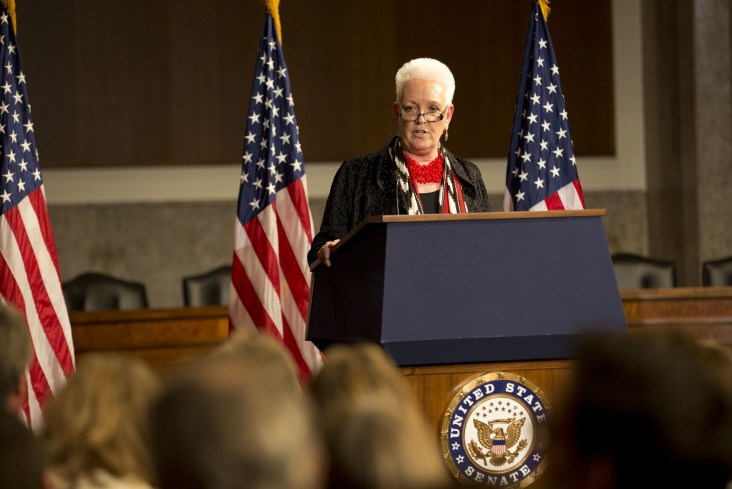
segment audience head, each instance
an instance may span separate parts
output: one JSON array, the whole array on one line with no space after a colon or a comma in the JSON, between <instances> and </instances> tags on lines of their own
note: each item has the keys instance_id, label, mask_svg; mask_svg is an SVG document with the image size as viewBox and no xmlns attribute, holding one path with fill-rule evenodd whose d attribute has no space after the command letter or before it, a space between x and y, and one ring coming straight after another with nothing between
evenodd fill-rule
<instances>
[{"instance_id":1,"label":"audience head","mask_svg":"<svg viewBox=\"0 0 732 489\"><path fill-rule=\"evenodd\" d=\"M46 412L46 427L41 436L45 445L50 470L54 476L73 485L74 481L96 477L101 474L115 478L127 478L150 482L155 481L150 456L148 420L149 408L159 391L159 380L146 364L136 358L104 354L91 354L81 358L76 372L62 391L50 402Z\"/></svg>"},{"instance_id":2,"label":"audience head","mask_svg":"<svg viewBox=\"0 0 732 489\"><path fill-rule=\"evenodd\" d=\"M638 333L589 339L579 348L574 376L563 404L557 409L549 472L567 489L674 487L724 488L729 478L732 465L732 413L729 377L732 366L728 357L677 332L669 334L655 332L651 335Z\"/></svg>"},{"instance_id":3,"label":"audience head","mask_svg":"<svg viewBox=\"0 0 732 489\"><path fill-rule=\"evenodd\" d=\"M234 354L216 354L172 381L152 410L153 447L160 487L166 489L319 489L322 484L322 450L314 429L308 401L288 368L277 364L273 357L263 356L272 360L259 362L241 356L239 348L233 348Z\"/></svg>"},{"instance_id":4,"label":"audience head","mask_svg":"<svg viewBox=\"0 0 732 489\"><path fill-rule=\"evenodd\" d=\"M352 401L361 397L381 393L391 396L402 405L415 406L415 400L406 382L398 369L380 345L369 343L336 344L325 351L327 361L311 381L310 388L319 413L324 413L333 406Z\"/></svg>"},{"instance_id":5,"label":"audience head","mask_svg":"<svg viewBox=\"0 0 732 489\"><path fill-rule=\"evenodd\" d=\"M449 475L439 452L436 435L432 436L421 418L409 408L397 403L393 396L381 392L359 398L331 409L324 431L328 434L326 441L330 457L329 489L415 489L444 488L449 480Z\"/></svg>"},{"instance_id":6,"label":"audience head","mask_svg":"<svg viewBox=\"0 0 732 489\"><path fill-rule=\"evenodd\" d=\"M27 390L25 371L29 364L31 355L28 329L25 320L19 311L10 305L0 302L0 410L7 412L14 415L19 414L22 407Z\"/></svg>"},{"instance_id":7,"label":"audience head","mask_svg":"<svg viewBox=\"0 0 732 489\"><path fill-rule=\"evenodd\" d=\"M363 343L333 346L326 351L326 362L310 384L316 403L321 428L330 458L329 489L399 489L444 487L450 479L439 452L437 436L431 436L421 412L400 372L379 345Z\"/></svg>"},{"instance_id":8,"label":"audience head","mask_svg":"<svg viewBox=\"0 0 732 489\"><path fill-rule=\"evenodd\" d=\"M717 373L718 379L727 390L732 394L732 350L715 341L709 340L704 340L699 343L701 347L701 357L700 361L709 369L711 373Z\"/></svg>"},{"instance_id":9,"label":"audience head","mask_svg":"<svg viewBox=\"0 0 732 489\"><path fill-rule=\"evenodd\" d=\"M253 369L266 370L268 377L272 378L277 385L285 386L290 385L292 389L299 390L300 386L298 379L298 370L290 354L283 348L281 344L271 336L257 331L249 331L237 330L229 339L223 343L213 352L212 357L216 359L227 358L233 358L250 364Z\"/></svg>"},{"instance_id":10,"label":"audience head","mask_svg":"<svg viewBox=\"0 0 732 489\"><path fill-rule=\"evenodd\" d=\"M44 467L41 448L39 443L35 437L19 419L13 415L0 411L0 487L4 489L41 489L45 487L44 480Z\"/></svg>"}]
</instances>

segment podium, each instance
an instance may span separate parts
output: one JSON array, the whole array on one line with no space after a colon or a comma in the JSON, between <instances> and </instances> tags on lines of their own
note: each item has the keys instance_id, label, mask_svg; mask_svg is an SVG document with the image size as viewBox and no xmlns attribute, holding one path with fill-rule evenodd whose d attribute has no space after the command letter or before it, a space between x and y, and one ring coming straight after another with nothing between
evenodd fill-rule
<instances>
[{"instance_id":1,"label":"podium","mask_svg":"<svg viewBox=\"0 0 732 489\"><path fill-rule=\"evenodd\" d=\"M321 349L338 342L368 341L380 343L399 366L410 366L570 358L573 342L584 333L625 331L627 327L601 220L605 210L563 211L369 217L346 236L331 253L331 267L314 264L307 337Z\"/></svg>"}]
</instances>

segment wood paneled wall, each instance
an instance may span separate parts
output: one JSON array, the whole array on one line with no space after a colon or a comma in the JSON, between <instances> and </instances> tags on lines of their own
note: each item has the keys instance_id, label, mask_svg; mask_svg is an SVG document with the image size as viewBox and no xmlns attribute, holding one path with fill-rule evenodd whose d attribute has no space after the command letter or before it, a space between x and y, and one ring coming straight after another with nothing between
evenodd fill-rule
<instances>
[{"instance_id":1,"label":"wood paneled wall","mask_svg":"<svg viewBox=\"0 0 732 489\"><path fill-rule=\"evenodd\" d=\"M259 0L162 1L158 0L45 2L41 0L24 0L18 7L19 35L43 167L231 163L240 159L254 66L264 18L264 4ZM281 4L284 53L288 65L306 161L339 161L355 154L379 149L395 130L391 106L394 99L393 76L403 61L425 55L441 59L453 69L457 82L455 118L451 127L450 149L467 158L506 157L531 2L511 0L372 0L364 2L284 0ZM549 23L561 73L575 147L582 155L611 155L615 154L612 67L611 0L563 0L554 4Z\"/></svg>"}]
</instances>

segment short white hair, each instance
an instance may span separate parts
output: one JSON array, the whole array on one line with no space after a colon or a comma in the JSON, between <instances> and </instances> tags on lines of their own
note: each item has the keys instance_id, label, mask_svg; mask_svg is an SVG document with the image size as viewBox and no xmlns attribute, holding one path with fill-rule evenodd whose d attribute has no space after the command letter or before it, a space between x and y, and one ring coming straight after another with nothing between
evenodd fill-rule
<instances>
[{"instance_id":1,"label":"short white hair","mask_svg":"<svg viewBox=\"0 0 732 489\"><path fill-rule=\"evenodd\" d=\"M429 58L418 58L407 62L396 72L396 91L397 103L401 100L402 91L405 83L413 79L421 79L433 81L441 84L445 88L446 103L451 105L455 89L455 81L453 75L448 67L443 63L435 59Z\"/></svg>"}]
</instances>

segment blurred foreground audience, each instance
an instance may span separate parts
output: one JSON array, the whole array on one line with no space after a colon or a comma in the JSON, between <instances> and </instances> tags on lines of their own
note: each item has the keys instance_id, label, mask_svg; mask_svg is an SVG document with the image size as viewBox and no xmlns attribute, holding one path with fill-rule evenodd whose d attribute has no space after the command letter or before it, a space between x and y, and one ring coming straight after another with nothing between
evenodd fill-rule
<instances>
[{"instance_id":1,"label":"blurred foreground audience","mask_svg":"<svg viewBox=\"0 0 732 489\"><path fill-rule=\"evenodd\" d=\"M310 383L310 391L316 404L317 411L322 417L327 417L327 411L360 398L382 393L394 399L408 409L417 409L416 399L399 370L388 356L381 346L369 343L355 343L333 345L325 351L327 361Z\"/></svg>"},{"instance_id":2,"label":"blurred foreground audience","mask_svg":"<svg viewBox=\"0 0 732 489\"><path fill-rule=\"evenodd\" d=\"M42 489L46 488L40 443L20 420L16 416L0 411L0 489Z\"/></svg>"},{"instance_id":3,"label":"blurred foreground audience","mask_svg":"<svg viewBox=\"0 0 732 489\"><path fill-rule=\"evenodd\" d=\"M290 354L283 346L270 335L255 331L236 331L228 340L220 345L210 356L214 359L232 358L247 363L247 370L251 368L266 371L266 376L278 386L288 391L300 392L300 386L298 378L299 372Z\"/></svg>"},{"instance_id":4,"label":"blurred foreground audience","mask_svg":"<svg viewBox=\"0 0 732 489\"><path fill-rule=\"evenodd\" d=\"M15 415L19 415L27 392L27 387L25 371L29 364L31 355L28 329L24 318L17 309L4 303L0 302L0 410Z\"/></svg>"},{"instance_id":5,"label":"blurred foreground audience","mask_svg":"<svg viewBox=\"0 0 732 489\"><path fill-rule=\"evenodd\" d=\"M0 488L57 489L400 489L444 489L457 487L440 455L438 436L428 429L421 410L403 376L380 346L371 344L338 345L326 350L327 360L305 391L300 387L294 363L282 345L265 333L237 333L212 354L180 371L162 389L152 371L139 360L111 355L85 355L67 386L48 405L42 440L49 469L45 477L36 440L17 419L17 413L0 415ZM535 487L559 489L630 489L656 487L724 489L732 475L732 358L728 349L694 340L679 333L656 332L587 338L578 351L572 377L553 414L549 466ZM7 369L7 392L17 394L17 369ZM25 357L14 365L27 364Z\"/></svg>"},{"instance_id":6,"label":"blurred foreground audience","mask_svg":"<svg viewBox=\"0 0 732 489\"><path fill-rule=\"evenodd\" d=\"M334 346L326 351L327 361L310 386L317 408L319 422L330 457L330 469L327 483L328 489L426 489L447 487L451 480L439 451L437 434L431 433L413 396L401 373L379 345L359 344Z\"/></svg>"},{"instance_id":7,"label":"blurred foreground audience","mask_svg":"<svg viewBox=\"0 0 732 489\"><path fill-rule=\"evenodd\" d=\"M680 333L667 334L656 331L652 334L637 333L590 339L579 348L573 381L556 413L547 477L551 487L566 489L628 489L658 487L724 489L732 473L732 365L728 352L721 348L702 344Z\"/></svg>"},{"instance_id":8,"label":"blurred foreground audience","mask_svg":"<svg viewBox=\"0 0 732 489\"><path fill-rule=\"evenodd\" d=\"M282 347L270 337L255 333L238 333L210 357L191 368L181 372L178 378L172 381L152 410L153 444L154 457L161 489L321 489L324 460L319 438L313 424L311 409L298 383L296 370Z\"/></svg>"},{"instance_id":9,"label":"blurred foreground audience","mask_svg":"<svg viewBox=\"0 0 732 489\"><path fill-rule=\"evenodd\" d=\"M146 364L134 358L104 354L84 356L80 361L76 373L58 396L49 403L46 413L46 426L42 436L46 451L50 478L53 489L94 489L98 488L145 489L155 486L155 480L149 448L148 411L159 391L159 380Z\"/></svg>"}]
</instances>

